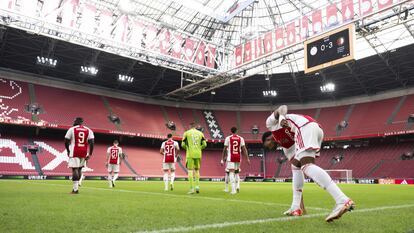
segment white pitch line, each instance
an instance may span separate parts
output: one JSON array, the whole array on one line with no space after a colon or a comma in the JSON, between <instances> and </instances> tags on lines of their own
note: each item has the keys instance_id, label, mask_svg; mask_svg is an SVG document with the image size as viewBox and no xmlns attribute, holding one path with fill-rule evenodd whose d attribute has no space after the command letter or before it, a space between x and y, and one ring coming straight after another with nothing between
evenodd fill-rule
<instances>
[{"instance_id":1,"label":"white pitch line","mask_svg":"<svg viewBox=\"0 0 414 233\"><path fill-rule=\"evenodd\" d=\"M273 218L261 219L241 221L232 222L214 223L212 224L198 225L186 227L169 228L157 230L149 231L139 231L134 233L160 233L181 232L185 232L192 231L209 229L214 228L223 228L232 226L245 225L274 222L282 222L296 220L301 219L314 218L324 216L329 213L318 213L316 214L305 215L300 217L285 217ZM385 210L396 209L409 208L414 207L414 204L410 204L406 205L386 206L381 207L371 208L357 210L351 211L354 213L358 213L371 212Z\"/></svg>"},{"instance_id":2,"label":"white pitch line","mask_svg":"<svg viewBox=\"0 0 414 233\"><path fill-rule=\"evenodd\" d=\"M285 207L290 207L290 204L276 203L266 202L254 201L235 199L230 199L214 197L206 197L202 196L188 195L170 194L164 193L150 192L134 190L114 189L94 187L86 187L82 186L81 189L88 189L108 191L119 192L129 193L133 193L145 195L155 195L169 197L173 198L174 197L178 198L199 199L218 201L222 201L239 203L254 204ZM26 182L18 180L0 180L0 181L17 182L15 183L34 184L41 185L60 186L67 187L71 185L57 184L53 184L41 182ZM326 211L329 209L317 207L307 207L306 208L311 210Z\"/></svg>"}]
</instances>

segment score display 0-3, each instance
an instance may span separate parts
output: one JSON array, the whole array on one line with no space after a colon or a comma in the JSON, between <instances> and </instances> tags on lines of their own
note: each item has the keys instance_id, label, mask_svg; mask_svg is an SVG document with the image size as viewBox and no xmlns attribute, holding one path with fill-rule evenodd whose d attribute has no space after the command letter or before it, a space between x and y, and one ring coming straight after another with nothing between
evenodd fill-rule
<instances>
[{"instance_id":1,"label":"score display 0-3","mask_svg":"<svg viewBox=\"0 0 414 233\"><path fill-rule=\"evenodd\" d=\"M339 64L347 62L354 59L354 41L355 29L353 24L350 24L320 35L308 40L304 42L304 55L305 65L304 72L307 73L315 72L316 71Z\"/></svg>"}]
</instances>

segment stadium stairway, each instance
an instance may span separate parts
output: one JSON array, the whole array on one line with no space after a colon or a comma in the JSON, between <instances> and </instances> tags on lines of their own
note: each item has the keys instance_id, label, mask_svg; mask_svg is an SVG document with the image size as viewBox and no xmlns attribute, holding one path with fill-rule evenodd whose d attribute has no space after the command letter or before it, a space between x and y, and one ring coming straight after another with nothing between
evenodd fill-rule
<instances>
[{"instance_id":1,"label":"stadium stairway","mask_svg":"<svg viewBox=\"0 0 414 233\"><path fill-rule=\"evenodd\" d=\"M236 114L236 120L237 128L240 129L241 129L241 116L240 111L237 111Z\"/></svg>"},{"instance_id":2,"label":"stadium stairway","mask_svg":"<svg viewBox=\"0 0 414 233\"><path fill-rule=\"evenodd\" d=\"M356 104L351 104L353 105L350 105L343 119L343 121L348 122L349 122L349 120L354 109L355 105ZM336 131L336 135L339 136L340 136L343 131L344 130L340 129L337 127ZM339 125L339 122L338 123Z\"/></svg>"},{"instance_id":3,"label":"stadium stairway","mask_svg":"<svg viewBox=\"0 0 414 233\"><path fill-rule=\"evenodd\" d=\"M194 118L196 123L200 125L203 129L208 129L208 125L206 121L205 122L205 117L203 113L204 112L199 110L193 109L192 108L193 116Z\"/></svg>"},{"instance_id":4,"label":"stadium stairway","mask_svg":"<svg viewBox=\"0 0 414 233\"><path fill-rule=\"evenodd\" d=\"M165 122L166 123L170 122L170 119L166 110L164 106L160 106L161 111Z\"/></svg>"},{"instance_id":5,"label":"stadium stairway","mask_svg":"<svg viewBox=\"0 0 414 233\"><path fill-rule=\"evenodd\" d=\"M315 120L318 120L319 117L321 112L321 108L320 108L316 109L316 111L314 117Z\"/></svg>"},{"instance_id":6,"label":"stadium stairway","mask_svg":"<svg viewBox=\"0 0 414 233\"><path fill-rule=\"evenodd\" d=\"M122 159L127 168L134 174L137 176L140 176L135 170L130 163L129 163L127 158L124 158Z\"/></svg>"},{"instance_id":7,"label":"stadium stairway","mask_svg":"<svg viewBox=\"0 0 414 233\"><path fill-rule=\"evenodd\" d=\"M110 105L109 101L103 96L101 96L101 98L104 104L105 109L108 111L109 115L109 116L113 116L114 114ZM120 123L118 123L110 122L113 123L115 125L116 129L122 131L122 127ZM121 121L119 122L122 122L122 119L120 119Z\"/></svg>"},{"instance_id":8,"label":"stadium stairway","mask_svg":"<svg viewBox=\"0 0 414 233\"><path fill-rule=\"evenodd\" d=\"M184 121L183 115L181 109L177 109L177 113L179 118L179 122L181 123L181 127L182 125L184 132L187 128L187 126Z\"/></svg>"},{"instance_id":9,"label":"stadium stairway","mask_svg":"<svg viewBox=\"0 0 414 233\"><path fill-rule=\"evenodd\" d=\"M34 85L30 83L28 83L28 89L30 100L30 104L32 104L37 103L36 98L35 92ZM39 121L39 119L38 115L34 114L32 114L32 118L31 116L32 121L37 122Z\"/></svg>"},{"instance_id":10,"label":"stadium stairway","mask_svg":"<svg viewBox=\"0 0 414 233\"><path fill-rule=\"evenodd\" d=\"M379 161L367 174L367 177L369 177L380 168L382 164L383 164L385 160L383 160Z\"/></svg>"},{"instance_id":11,"label":"stadium stairway","mask_svg":"<svg viewBox=\"0 0 414 233\"><path fill-rule=\"evenodd\" d=\"M196 122L194 116L193 110L184 108L181 108L178 110L179 114L180 120L182 123L184 127L184 130L187 130L189 128L189 124L192 122Z\"/></svg>"},{"instance_id":12,"label":"stadium stairway","mask_svg":"<svg viewBox=\"0 0 414 233\"><path fill-rule=\"evenodd\" d=\"M274 177L279 177L282 169L282 164L278 163L276 172L275 173Z\"/></svg>"},{"instance_id":13,"label":"stadium stairway","mask_svg":"<svg viewBox=\"0 0 414 233\"><path fill-rule=\"evenodd\" d=\"M188 174L188 171L185 165L183 165L183 160L180 156L180 159L177 159L177 163L182 170L182 172L183 170L185 174Z\"/></svg>"},{"instance_id":14,"label":"stadium stairway","mask_svg":"<svg viewBox=\"0 0 414 233\"><path fill-rule=\"evenodd\" d=\"M407 96L402 96L399 101L397 105L395 107L389 118L387 120L387 124L390 125L392 124L396 116L400 110L407 98Z\"/></svg>"}]
</instances>

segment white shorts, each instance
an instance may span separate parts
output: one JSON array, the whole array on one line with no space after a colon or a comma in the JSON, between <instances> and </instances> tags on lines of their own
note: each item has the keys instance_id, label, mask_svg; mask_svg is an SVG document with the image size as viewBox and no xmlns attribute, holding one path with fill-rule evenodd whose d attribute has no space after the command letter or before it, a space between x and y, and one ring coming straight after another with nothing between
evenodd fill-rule
<instances>
[{"instance_id":1,"label":"white shorts","mask_svg":"<svg viewBox=\"0 0 414 233\"><path fill-rule=\"evenodd\" d=\"M166 163L164 162L162 166L163 168L163 170L173 170L177 169L175 167L175 163Z\"/></svg>"},{"instance_id":2,"label":"white shorts","mask_svg":"<svg viewBox=\"0 0 414 233\"><path fill-rule=\"evenodd\" d=\"M295 152L295 145L290 146L292 147L285 149L287 148L283 148L284 155L286 156L289 161L294 158L296 150Z\"/></svg>"},{"instance_id":3,"label":"white shorts","mask_svg":"<svg viewBox=\"0 0 414 233\"><path fill-rule=\"evenodd\" d=\"M108 164L108 166L107 171L109 172L113 172L118 173L120 169L120 165L118 164Z\"/></svg>"},{"instance_id":4,"label":"white shorts","mask_svg":"<svg viewBox=\"0 0 414 233\"><path fill-rule=\"evenodd\" d=\"M323 131L317 123L311 122L300 129L295 135L295 140L296 154L295 159L299 160L304 157L315 157L316 153L320 150L321 145L324 135ZM307 153L302 153L305 152Z\"/></svg>"},{"instance_id":5,"label":"white shorts","mask_svg":"<svg viewBox=\"0 0 414 233\"><path fill-rule=\"evenodd\" d=\"M227 166L226 169L229 170L238 170L240 167L240 163L238 162L227 162Z\"/></svg>"},{"instance_id":6,"label":"white shorts","mask_svg":"<svg viewBox=\"0 0 414 233\"><path fill-rule=\"evenodd\" d=\"M71 168L80 168L85 166L86 162L85 158L71 157L68 160L68 167Z\"/></svg>"}]
</instances>

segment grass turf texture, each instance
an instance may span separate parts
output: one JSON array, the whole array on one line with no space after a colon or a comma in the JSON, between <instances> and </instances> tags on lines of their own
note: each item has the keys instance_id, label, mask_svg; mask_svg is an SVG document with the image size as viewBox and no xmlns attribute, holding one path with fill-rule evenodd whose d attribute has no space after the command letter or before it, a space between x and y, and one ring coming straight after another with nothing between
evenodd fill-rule
<instances>
[{"instance_id":1,"label":"grass turf texture","mask_svg":"<svg viewBox=\"0 0 414 233\"><path fill-rule=\"evenodd\" d=\"M305 204L309 209L306 217L285 217L280 214L289 207L291 200L291 183L241 183L241 192L236 197L222 192L224 183L208 182L201 182L201 193L197 195L187 195L188 187L187 182L176 182L174 191L163 192L163 182L118 181L115 189L109 189L107 181L84 181L79 195L69 195L72 187L70 181L49 181L0 180L0 232L129 232L152 231L176 232L185 231L208 232L376 232L408 232L414 230L414 186L394 185L340 185L346 194L353 198L357 205L357 211L346 214L339 220L332 223L324 223L324 218L335 204L326 192L314 184L305 184L304 194Z\"/></svg>"}]
</instances>

